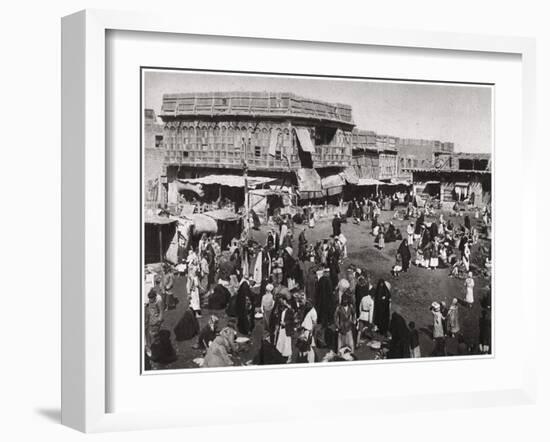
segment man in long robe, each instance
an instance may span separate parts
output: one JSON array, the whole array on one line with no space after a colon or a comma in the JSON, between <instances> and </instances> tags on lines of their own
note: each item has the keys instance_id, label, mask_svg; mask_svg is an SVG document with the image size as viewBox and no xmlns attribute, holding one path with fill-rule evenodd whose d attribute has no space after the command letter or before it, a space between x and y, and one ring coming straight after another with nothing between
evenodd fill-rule
<instances>
[{"instance_id":1,"label":"man in long robe","mask_svg":"<svg viewBox=\"0 0 550 442\"><path fill-rule=\"evenodd\" d=\"M410 264L411 256L410 250L408 244L407 239L404 239L401 243L397 251L399 254L401 258L402 270L403 272L407 272Z\"/></svg>"},{"instance_id":2,"label":"man in long robe","mask_svg":"<svg viewBox=\"0 0 550 442\"><path fill-rule=\"evenodd\" d=\"M386 335L389 329L390 315L390 310L391 294L388 287L388 283L381 278L378 282L375 293L374 302L374 306L373 321L381 335Z\"/></svg>"},{"instance_id":3,"label":"man in long robe","mask_svg":"<svg viewBox=\"0 0 550 442\"><path fill-rule=\"evenodd\" d=\"M336 213L332 221L333 236L336 237L340 235L341 231L341 220L339 215L337 214Z\"/></svg>"}]
</instances>

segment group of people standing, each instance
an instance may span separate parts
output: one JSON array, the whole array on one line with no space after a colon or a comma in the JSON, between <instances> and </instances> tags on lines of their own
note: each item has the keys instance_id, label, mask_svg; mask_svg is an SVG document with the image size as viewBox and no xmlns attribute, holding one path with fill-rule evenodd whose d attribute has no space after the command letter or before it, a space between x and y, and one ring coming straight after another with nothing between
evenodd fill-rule
<instances>
[{"instance_id":1,"label":"group of people standing","mask_svg":"<svg viewBox=\"0 0 550 442\"><path fill-rule=\"evenodd\" d=\"M342 231L343 218L338 212L332 220L332 235L314 244L307 240L308 228L302 228L295 242L294 235L296 229L291 216L279 216L276 226L267 231L265 244L250 240L246 235L233 240L225 252L211 236L203 235L195 248L190 247L175 268L165 266L158 282L148 295L149 300L145 308L146 347L150 353L161 340L161 328L166 310L175 308L178 300L173 291L175 277L184 278L189 305L173 329L177 342L197 338L194 348L202 350L206 367L232 365L239 346L235 340L239 336L254 340L254 328L262 326L261 341L258 352L249 364L313 363L321 360L319 348L337 354L344 350L352 354L366 342L383 341L387 347L384 357L393 358L421 357L419 333L414 322L407 322L398 308L392 306L391 283L381 278L374 285L366 268L350 265L343 273L341 268L347 255L347 240ZM381 209L392 210L397 198L388 197L350 202L347 215L358 221L370 220L378 248L383 249L386 242L400 241L391 273L407 272L412 262L423 268L450 267L452 276L457 260L456 248L464 268L469 272L470 245L475 241L474 231L466 215L463 226L456 226L440 217L438 222L427 222L423 211L418 209L416 222L408 224L405 238L391 221L386 225L378 221ZM434 354L445 353L440 337L459 335L460 329L458 302L455 298L448 309L444 303L433 303L432 308L435 347ZM211 315L203 328L198 327L203 307L213 311L225 311L229 318L221 328L218 314ZM474 277L470 272L465 280L466 304L473 304ZM312 220L310 215L307 226L313 228ZM413 261L411 247L417 250Z\"/></svg>"}]
</instances>

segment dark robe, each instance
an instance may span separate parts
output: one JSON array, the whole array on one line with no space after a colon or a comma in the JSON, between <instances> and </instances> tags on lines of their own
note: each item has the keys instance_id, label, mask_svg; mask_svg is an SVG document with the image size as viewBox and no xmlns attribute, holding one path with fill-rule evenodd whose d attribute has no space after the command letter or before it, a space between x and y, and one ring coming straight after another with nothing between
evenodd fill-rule
<instances>
[{"instance_id":1,"label":"dark robe","mask_svg":"<svg viewBox=\"0 0 550 442\"><path fill-rule=\"evenodd\" d=\"M327 260L329 262L327 263L329 268L331 281L333 287L336 287L339 281L339 275L340 271L339 264L339 252L334 248L329 249Z\"/></svg>"},{"instance_id":2,"label":"dark robe","mask_svg":"<svg viewBox=\"0 0 550 442\"><path fill-rule=\"evenodd\" d=\"M468 241L468 239L466 236L462 236L459 242L459 249L461 253L461 257L462 256L464 255L465 245Z\"/></svg>"},{"instance_id":3,"label":"dark robe","mask_svg":"<svg viewBox=\"0 0 550 442\"><path fill-rule=\"evenodd\" d=\"M178 322L174 328L174 333L177 341L182 341L191 339L196 336L199 332L199 324L196 318L195 314L191 309L187 309L184 313L182 317Z\"/></svg>"},{"instance_id":4,"label":"dark robe","mask_svg":"<svg viewBox=\"0 0 550 442\"><path fill-rule=\"evenodd\" d=\"M438 235L438 226L436 222L432 222L432 223L430 226L430 234L432 239L436 238Z\"/></svg>"},{"instance_id":5,"label":"dark robe","mask_svg":"<svg viewBox=\"0 0 550 442\"><path fill-rule=\"evenodd\" d=\"M306 258L307 240L305 236L305 231L302 231L299 236L298 241L298 258L299 260L303 260Z\"/></svg>"},{"instance_id":6,"label":"dark robe","mask_svg":"<svg viewBox=\"0 0 550 442\"><path fill-rule=\"evenodd\" d=\"M333 236L339 236L341 233L341 221L339 217L334 217L332 221Z\"/></svg>"},{"instance_id":7,"label":"dark robe","mask_svg":"<svg viewBox=\"0 0 550 442\"><path fill-rule=\"evenodd\" d=\"M255 230L259 230L261 225L260 219L254 210L251 210L251 214L253 219L253 227Z\"/></svg>"},{"instance_id":8,"label":"dark robe","mask_svg":"<svg viewBox=\"0 0 550 442\"><path fill-rule=\"evenodd\" d=\"M198 347L201 349L208 349L210 343L214 340L216 336L216 332L207 324L200 332L198 339Z\"/></svg>"},{"instance_id":9,"label":"dark robe","mask_svg":"<svg viewBox=\"0 0 550 442\"><path fill-rule=\"evenodd\" d=\"M235 311L237 319L237 327L239 332L244 335L248 335L254 327L254 322L253 313L251 321L251 311L253 312L253 303L252 294L248 282L244 281L240 286L236 295L235 307Z\"/></svg>"},{"instance_id":10,"label":"dark robe","mask_svg":"<svg viewBox=\"0 0 550 442\"><path fill-rule=\"evenodd\" d=\"M390 313L390 306L391 294L384 280L380 279L377 285L374 298L374 303L373 322L378 328L380 334L384 335L389 331Z\"/></svg>"},{"instance_id":11,"label":"dark robe","mask_svg":"<svg viewBox=\"0 0 550 442\"><path fill-rule=\"evenodd\" d=\"M410 331L404 318L398 313L394 312L392 315L389 330L391 334L391 340L389 346L388 359L397 359L410 357Z\"/></svg>"},{"instance_id":12,"label":"dark robe","mask_svg":"<svg viewBox=\"0 0 550 442\"><path fill-rule=\"evenodd\" d=\"M228 304L231 297L229 290L221 284L217 284L214 288L213 291L208 300L208 308L214 310L218 310L226 308Z\"/></svg>"},{"instance_id":13,"label":"dark robe","mask_svg":"<svg viewBox=\"0 0 550 442\"><path fill-rule=\"evenodd\" d=\"M285 253L283 259L283 284L287 286L287 279L290 278L296 279L296 265L297 265L296 261L292 256L287 253Z\"/></svg>"},{"instance_id":14,"label":"dark robe","mask_svg":"<svg viewBox=\"0 0 550 442\"><path fill-rule=\"evenodd\" d=\"M411 255L409 247L407 241L407 239L404 239L401 243L397 251L399 254L401 258L402 268L403 271L407 271L409 267L411 258Z\"/></svg>"},{"instance_id":15,"label":"dark robe","mask_svg":"<svg viewBox=\"0 0 550 442\"><path fill-rule=\"evenodd\" d=\"M306 260L303 264L304 284L306 297L311 300L315 306L316 298L316 290L318 281L316 271L317 271L317 267L315 263Z\"/></svg>"},{"instance_id":16,"label":"dark robe","mask_svg":"<svg viewBox=\"0 0 550 442\"><path fill-rule=\"evenodd\" d=\"M429 244L432 238L431 237L430 231L427 229L425 229L422 235L420 244L420 248L422 249L426 248Z\"/></svg>"},{"instance_id":17,"label":"dark robe","mask_svg":"<svg viewBox=\"0 0 550 442\"><path fill-rule=\"evenodd\" d=\"M489 316L484 317L482 316L479 320L479 343L482 345L486 345L491 346L491 320Z\"/></svg>"},{"instance_id":18,"label":"dark robe","mask_svg":"<svg viewBox=\"0 0 550 442\"><path fill-rule=\"evenodd\" d=\"M471 224L470 219L468 215L467 214L464 218L464 227L469 230L471 230Z\"/></svg>"},{"instance_id":19,"label":"dark robe","mask_svg":"<svg viewBox=\"0 0 550 442\"><path fill-rule=\"evenodd\" d=\"M319 280L315 307L318 314L318 323L325 327L332 323L333 319L334 304L333 295L333 286L329 277L324 274Z\"/></svg>"},{"instance_id":20,"label":"dark robe","mask_svg":"<svg viewBox=\"0 0 550 442\"><path fill-rule=\"evenodd\" d=\"M392 224L391 223L388 227L387 231L384 234L384 239L386 243L393 242L396 240L395 231L395 226Z\"/></svg>"},{"instance_id":21,"label":"dark robe","mask_svg":"<svg viewBox=\"0 0 550 442\"><path fill-rule=\"evenodd\" d=\"M287 364L287 358L283 357L277 349L274 344L264 339L261 343L261 345L257 353L252 362L255 365L264 365Z\"/></svg>"},{"instance_id":22,"label":"dark robe","mask_svg":"<svg viewBox=\"0 0 550 442\"><path fill-rule=\"evenodd\" d=\"M161 330L159 334L159 340L156 342L151 344L151 355L150 359L154 362L164 364L168 364L177 360L176 352L172 345L170 338L170 332L167 330Z\"/></svg>"},{"instance_id":23,"label":"dark robe","mask_svg":"<svg viewBox=\"0 0 550 442\"><path fill-rule=\"evenodd\" d=\"M418 235L419 234L421 233L421 227L424 223L424 215L423 213L416 219L415 229L414 233Z\"/></svg>"}]
</instances>

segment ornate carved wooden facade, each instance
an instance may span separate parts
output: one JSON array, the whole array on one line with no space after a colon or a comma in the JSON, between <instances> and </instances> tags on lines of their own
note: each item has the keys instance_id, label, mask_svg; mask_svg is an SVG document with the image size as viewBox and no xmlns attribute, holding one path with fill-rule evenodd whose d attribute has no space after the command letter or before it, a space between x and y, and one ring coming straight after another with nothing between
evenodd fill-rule
<instances>
[{"instance_id":1,"label":"ornate carved wooden facade","mask_svg":"<svg viewBox=\"0 0 550 442\"><path fill-rule=\"evenodd\" d=\"M350 106L325 103L301 98L290 94L251 93L247 94L180 94L164 96L161 117L164 122L164 148L166 152L165 166L209 168L241 169L245 161L250 171L286 171L302 168L346 167L350 165L352 155L351 136L353 125ZM307 151L301 144L296 130L307 130L313 147L312 151Z\"/></svg>"}]
</instances>

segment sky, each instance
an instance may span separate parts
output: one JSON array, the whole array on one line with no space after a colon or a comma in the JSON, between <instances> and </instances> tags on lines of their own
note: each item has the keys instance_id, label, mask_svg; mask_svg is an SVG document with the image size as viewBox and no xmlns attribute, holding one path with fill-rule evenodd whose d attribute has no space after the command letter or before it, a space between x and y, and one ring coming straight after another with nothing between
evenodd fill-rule
<instances>
[{"instance_id":1,"label":"sky","mask_svg":"<svg viewBox=\"0 0 550 442\"><path fill-rule=\"evenodd\" d=\"M369 80L363 79L358 80L308 77L295 77L276 75L236 74L184 71L145 71L143 84L145 108L153 108L159 115L164 93L192 92L254 91L291 92L301 96L331 102L348 104L352 106L352 116L357 128L405 138L420 138L454 142L456 152L490 153L492 149L492 87L488 86Z\"/></svg>"}]
</instances>

